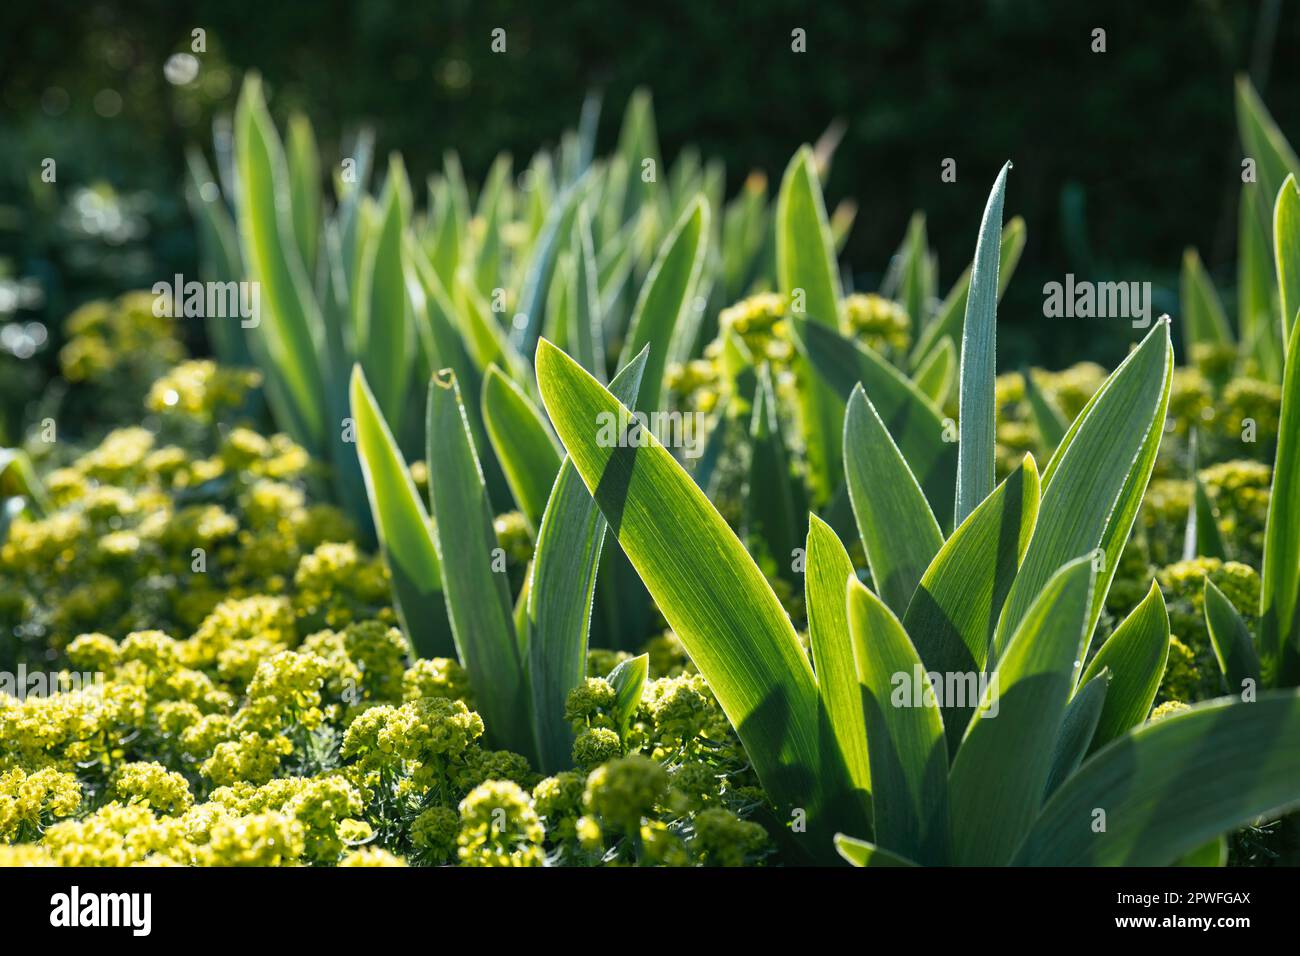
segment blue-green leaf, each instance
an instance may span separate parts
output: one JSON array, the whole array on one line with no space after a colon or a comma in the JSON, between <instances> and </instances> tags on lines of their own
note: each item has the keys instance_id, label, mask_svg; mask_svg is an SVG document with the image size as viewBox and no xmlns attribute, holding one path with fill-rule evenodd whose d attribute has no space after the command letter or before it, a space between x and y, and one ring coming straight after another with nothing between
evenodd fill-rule
<instances>
[{"instance_id":1,"label":"blue-green leaf","mask_svg":"<svg viewBox=\"0 0 1300 956\"><path fill-rule=\"evenodd\" d=\"M513 604L498 547L484 481L454 372L445 369L434 376L429 391L427 415L429 486L438 553L442 565L446 601L460 660L466 667L478 710L483 716L489 741L528 756L535 754L527 684L513 621Z\"/></svg>"},{"instance_id":2,"label":"blue-green leaf","mask_svg":"<svg viewBox=\"0 0 1300 956\"><path fill-rule=\"evenodd\" d=\"M953 763L950 779L953 861L959 865L1005 865L1011 858L1041 805L1062 720L1077 671L1076 666L1089 611L1093 569L1086 557L1063 566L1044 587L1019 626L990 680Z\"/></svg>"},{"instance_id":3,"label":"blue-green leaf","mask_svg":"<svg viewBox=\"0 0 1300 956\"><path fill-rule=\"evenodd\" d=\"M1249 630L1237 610L1208 577L1205 578L1204 609L1207 627L1214 652L1230 693L1239 695L1249 688L1259 688L1261 679L1260 662Z\"/></svg>"},{"instance_id":4,"label":"blue-green leaf","mask_svg":"<svg viewBox=\"0 0 1300 956\"><path fill-rule=\"evenodd\" d=\"M1103 670L1082 685L1067 706L1053 754L1051 767L1043 798L1049 797L1078 767L1087 753L1103 711L1110 676L1108 671Z\"/></svg>"},{"instance_id":5,"label":"blue-green leaf","mask_svg":"<svg viewBox=\"0 0 1300 956\"><path fill-rule=\"evenodd\" d=\"M933 695L925 693L929 686L919 656L895 615L870 591L852 577L846 579L849 633L861 686L861 704L864 711L872 780L875 839L895 852L921 862L943 862L947 852L947 785L948 757L941 714Z\"/></svg>"},{"instance_id":6,"label":"blue-green leaf","mask_svg":"<svg viewBox=\"0 0 1300 956\"><path fill-rule=\"evenodd\" d=\"M1027 454L1021 466L1011 473L947 540L930 563L908 605L902 621L927 670L944 674L982 672L989 663L990 644L1002 606L1034 529L1039 507L1040 483L1035 459ZM946 701L941 702L950 751L955 754L977 701Z\"/></svg>"},{"instance_id":7,"label":"blue-green leaf","mask_svg":"<svg viewBox=\"0 0 1300 956\"><path fill-rule=\"evenodd\" d=\"M946 337L955 340L960 336L969 296L971 268L967 267L940 305L936 314L925 329L910 354L909 366L918 369L923 362ZM999 272L998 291L999 299L1004 293L1016 269L1026 242L1026 227L1023 218L1016 216L1003 227L999 253Z\"/></svg>"},{"instance_id":8,"label":"blue-green leaf","mask_svg":"<svg viewBox=\"0 0 1300 956\"><path fill-rule=\"evenodd\" d=\"M561 455L541 413L521 390L494 365L489 366L482 385L482 413L488 436L504 471L509 486L530 530L536 532L561 463Z\"/></svg>"},{"instance_id":9,"label":"blue-green leaf","mask_svg":"<svg viewBox=\"0 0 1300 956\"><path fill-rule=\"evenodd\" d=\"M845 468L853 508L875 587L886 604L898 615L904 612L927 566L943 544L943 535L920 487L877 412L859 384L849 401L844 434Z\"/></svg>"},{"instance_id":10,"label":"blue-green leaf","mask_svg":"<svg viewBox=\"0 0 1300 956\"><path fill-rule=\"evenodd\" d=\"M859 383L881 417L923 490L933 512L939 520L946 522L952 513L957 456L956 443L945 439L945 425L940 412L912 382L872 350L812 321L795 317L791 323L800 352L806 356L822 381L845 403Z\"/></svg>"},{"instance_id":11,"label":"blue-green leaf","mask_svg":"<svg viewBox=\"0 0 1300 956\"><path fill-rule=\"evenodd\" d=\"M647 412L659 409L661 390L667 358L674 333L683 317L692 307L708 244L709 212L707 201L701 196L693 200L672 231L666 238L639 294L627 340L622 352L624 363L646 347L650 347L639 406Z\"/></svg>"},{"instance_id":12,"label":"blue-green leaf","mask_svg":"<svg viewBox=\"0 0 1300 956\"><path fill-rule=\"evenodd\" d=\"M1049 452L1054 451L1066 434L1068 425L1061 413L1039 387L1030 370L1026 368L1021 371L1026 400L1029 405L1031 416L1045 450Z\"/></svg>"},{"instance_id":13,"label":"blue-green leaf","mask_svg":"<svg viewBox=\"0 0 1300 956\"><path fill-rule=\"evenodd\" d=\"M1041 812L1015 858L1016 864L1040 866L1167 866L1212 838L1261 816L1277 814L1300 805L1300 748L1294 745L1300 734L1300 694L1293 690L1262 695L1255 703L1216 701L1198 705L1124 735L1093 756L1059 788Z\"/></svg>"},{"instance_id":14,"label":"blue-green leaf","mask_svg":"<svg viewBox=\"0 0 1300 956\"><path fill-rule=\"evenodd\" d=\"M1037 526L1007 600L997 632L995 650L1000 653L1041 588L1062 564L1082 555L1092 555L1099 566L1088 632L1090 638L1150 477L1161 438L1172 380L1173 359L1167 318L1162 318L1126 360L1113 372L1081 412L1054 453L1043 477L1043 493Z\"/></svg>"},{"instance_id":15,"label":"blue-green leaf","mask_svg":"<svg viewBox=\"0 0 1300 956\"><path fill-rule=\"evenodd\" d=\"M802 488L791 473L788 454L782 428L781 416L767 363L758 369L758 384L750 429L751 457L745 507L747 537L754 556L782 578L791 579L791 560L801 532L800 519L806 512L801 494Z\"/></svg>"},{"instance_id":16,"label":"blue-green leaf","mask_svg":"<svg viewBox=\"0 0 1300 956\"><path fill-rule=\"evenodd\" d=\"M995 470L995 419L994 382L996 375L996 336L999 258L1003 209L1007 172L1012 167L1008 161L996 178L985 208L976 247L962 336L959 370L959 444L954 525L960 525L993 489Z\"/></svg>"},{"instance_id":17,"label":"blue-green leaf","mask_svg":"<svg viewBox=\"0 0 1300 956\"><path fill-rule=\"evenodd\" d=\"M626 422L631 413L575 362L544 340L537 353L538 380L551 421L612 530L664 616L707 681L746 748L759 779L783 814L798 806L807 811L810 852L824 856L830 849L836 820L858 820L840 825L864 831L867 825L837 746L822 737L819 702L813 670L777 597L732 530L673 456L646 429L629 428L614 442L597 441L598 415L609 415Z\"/></svg>"},{"instance_id":18,"label":"blue-green leaf","mask_svg":"<svg viewBox=\"0 0 1300 956\"><path fill-rule=\"evenodd\" d=\"M534 711L534 723L542 769L549 773L567 767L571 761L572 731L564 716L565 701L570 690L584 678L593 600L606 523L572 462L566 457L551 492L539 527L527 601L528 639L528 671ZM618 399L634 406L645 363L644 351L617 375L609 387Z\"/></svg>"}]
</instances>

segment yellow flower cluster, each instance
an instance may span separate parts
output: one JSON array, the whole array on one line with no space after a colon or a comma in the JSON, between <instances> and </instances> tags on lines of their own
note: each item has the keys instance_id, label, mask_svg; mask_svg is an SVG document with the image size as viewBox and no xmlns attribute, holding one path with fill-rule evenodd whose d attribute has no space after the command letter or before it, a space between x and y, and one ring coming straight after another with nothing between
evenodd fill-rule
<instances>
[{"instance_id":1,"label":"yellow flower cluster","mask_svg":"<svg viewBox=\"0 0 1300 956\"><path fill-rule=\"evenodd\" d=\"M1187 561L1179 561L1161 569L1156 575L1168 607L1171 635L1170 659L1159 692L1159 701L1178 700L1190 703L1218 696L1226 691L1209 637L1204 615L1204 589L1207 578L1219 588L1251 628L1258 612L1261 586L1258 572L1242 563L1202 557Z\"/></svg>"},{"instance_id":2,"label":"yellow flower cluster","mask_svg":"<svg viewBox=\"0 0 1300 956\"><path fill-rule=\"evenodd\" d=\"M542 780L521 754L490 748L462 666L448 659L415 660L396 622L385 565L359 549L341 512L310 500L312 462L290 439L227 423L257 384L257 376L194 360L160 374L147 395L148 427L120 427L45 473L51 510L14 519L0 545L0 652L64 668L56 694L0 697L0 865L128 866L403 865L531 866L597 862L689 865L759 861L767 851L738 816L758 805L756 779L711 693L670 631L651 641L652 677L630 719L615 716L616 691L605 677L627 652L592 650L592 676L570 700L577 769ZM497 518L496 533L516 572L531 558L532 542L520 514ZM760 301L740 325L750 336L761 332L763 310L785 305ZM111 319L86 313L83 330L89 335Z\"/></svg>"},{"instance_id":3,"label":"yellow flower cluster","mask_svg":"<svg viewBox=\"0 0 1300 956\"><path fill-rule=\"evenodd\" d=\"M0 841L7 842L34 837L42 827L56 818L65 818L76 812L82 801L81 787L73 774L48 767L28 773L17 767L0 772Z\"/></svg>"},{"instance_id":4,"label":"yellow flower cluster","mask_svg":"<svg viewBox=\"0 0 1300 956\"><path fill-rule=\"evenodd\" d=\"M713 349L715 355L720 354L725 334L733 333L743 340L756 363L767 361L776 366L787 365L795 352L786 319L789 304L785 296L775 293L758 293L722 310L719 316L720 335Z\"/></svg>"},{"instance_id":5,"label":"yellow flower cluster","mask_svg":"<svg viewBox=\"0 0 1300 956\"><path fill-rule=\"evenodd\" d=\"M905 353L911 342L911 320L902 305L877 294L858 294L848 295L841 304L841 314L843 322L852 336L882 355L897 358Z\"/></svg>"},{"instance_id":6,"label":"yellow flower cluster","mask_svg":"<svg viewBox=\"0 0 1300 956\"><path fill-rule=\"evenodd\" d=\"M163 414L178 414L209 424L242 405L251 389L255 388L261 381L261 374L253 370L224 368L209 360L191 360L175 366L152 384L146 398L146 406L152 411Z\"/></svg>"},{"instance_id":7,"label":"yellow flower cluster","mask_svg":"<svg viewBox=\"0 0 1300 956\"><path fill-rule=\"evenodd\" d=\"M113 430L94 448L47 478L54 510L43 518L21 515L12 522L0 551L0 636L7 632L31 647L61 649L80 632L122 633L140 629L190 630L224 599L260 594L294 594L294 611L311 630L326 623L315 616L324 603L333 623L390 613L383 563L351 551L352 526L335 507L308 504L303 489L306 454L282 436L248 441L240 428L217 440L213 455L198 458L173 445L159 447L154 433L139 426ZM345 579L349 587L321 597L335 577ZM348 560L337 561L325 546L342 549ZM301 574L304 585L295 592L295 576Z\"/></svg>"},{"instance_id":8,"label":"yellow flower cluster","mask_svg":"<svg viewBox=\"0 0 1300 956\"><path fill-rule=\"evenodd\" d=\"M61 372L70 381L83 381L105 376L125 363L143 354L154 355L170 365L182 356L176 343L173 319L154 315L152 295L143 291L124 295L115 302L98 301L82 306L67 318L64 326L68 341L60 354Z\"/></svg>"},{"instance_id":9,"label":"yellow flower cluster","mask_svg":"<svg viewBox=\"0 0 1300 956\"><path fill-rule=\"evenodd\" d=\"M459 803L460 825L457 837L458 857L462 865L484 867L510 866L517 867L540 866L544 861L544 830L528 793L511 781L488 781L475 788Z\"/></svg>"}]
</instances>

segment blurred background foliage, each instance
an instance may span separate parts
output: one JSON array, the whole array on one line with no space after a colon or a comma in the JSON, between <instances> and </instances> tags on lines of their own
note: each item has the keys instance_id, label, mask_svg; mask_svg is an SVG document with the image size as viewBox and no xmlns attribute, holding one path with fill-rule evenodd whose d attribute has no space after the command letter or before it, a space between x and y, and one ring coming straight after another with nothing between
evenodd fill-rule
<instances>
[{"instance_id":1,"label":"blurred background foliage","mask_svg":"<svg viewBox=\"0 0 1300 956\"><path fill-rule=\"evenodd\" d=\"M1178 268L1184 247L1196 245L1230 303L1240 171L1233 106L1233 75L1248 71L1283 130L1300 131L1300 1L1114 0L1069 5L1027 0L877 0L869 4L797 4L755 0L731 7L670 0L651 5L572 0L561 5L455 0L419 5L380 0L276 4L246 0L16 1L0 9L0 445L56 364L63 317L82 302L195 272L196 247L181 191L186 144L211 150L212 120L231 109L244 70L263 72L279 119L298 108L311 116L327 158L361 121L375 126L379 151L400 150L416 183L456 148L471 181L479 181L499 150L513 151L517 163L573 125L588 90L604 94L598 149L612 146L628 94L639 84L652 89L665 160L689 144L726 161L729 193L754 169L776 183L792 152L839 118L847 125L827 186L828 200L855 197L860 211L844 254L859 290L874 290L915 209L925 211L944 289L968 262L988 185L1004 159L1014 160L1007 210L1028 220L1028 247L1001 311L1001 346L1008 368L1027 360L1053 369L1083 359L1115 363L1134 337L1097 319L1051 320L1042 317L1042 284L1065 276L1156 282L1156 309L1176 309ZM506 53L491 52L491 30L507 30ZM957 182L941 183L941 162L956 159ZM196 27L204 30L204 51L186 61ZM806 30L807 53L791 52L793 29ZM186 324L192 350L204 351L199 325ZM56 183L41 182L46 157L57 161ZM1091 52L1097 27L1106 30L1106 52Z\"/></svg>"}]
</instances>

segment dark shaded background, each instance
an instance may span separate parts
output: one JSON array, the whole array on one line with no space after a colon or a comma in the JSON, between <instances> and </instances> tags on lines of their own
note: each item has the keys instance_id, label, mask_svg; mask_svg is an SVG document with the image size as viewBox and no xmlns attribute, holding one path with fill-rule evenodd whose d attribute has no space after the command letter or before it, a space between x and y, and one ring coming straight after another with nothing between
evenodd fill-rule
<instances>
[{"instance_id":1,"label":"dark shaded background","mask_svg":"<svg viewBox=\"0 0 1300 956\"><path fill-rule=\"evenodd\" d=\"M520 4L478 0L277 3L246 0L84 2L16 0L0 11L0 275L38 277L48 294L26 313L56 322L77 301L191 270L195 250L180 193L184 144L208 139L213 113L231 108L242 70L255 67L268 79L275 113L307 110L330 157L342 133L364 119L377 126L380 150L402 150L416 181L441 162L443 149L458 149L471 179L479 179L498 150L512 150L518 162L573 124L588 89L605 92L599 145L612 145L627 95L638 84L653 89L663 153L670 160L686 142L725 159L732 188L757 167L775 183L793 150L840 117L849 125L827 186L828 198L857 197L860 213L846 252L863 288L872 288L915 208L926 210L944 289L970 258L987 187L1004 159L1014 160L1006 209L1028 220L1028 247L1002 312L1004 368L1026 358L1053 368L1088 357L1113 363L1136 335L1125 323L1042 318L1042 283L1065 275L1162 282L1159 308L1176 309L1176 272L1184 246L1199 246L1231 310L1239 161L1233 109L1233 75L1249 69L1284 131L1300 135L1300 1L1104 0L1086 5L1024 0L791 4L760 0L735 5L692 2ZM165 82L161 65L172 52L187 50L195 26L208 31L200 80L180 89ZM129 217L107 223L76 185L107 182ZM45 155L59 158L58 198L33 184ZM958 160L958 183L940 183L942 158ZM490 32L507 29L508 53L490 52ZM1092 28L1107 29L1107 53L1090 52ZM793 27L807 30L808 53L789 50Z\"/></svg>"}]
</instances>

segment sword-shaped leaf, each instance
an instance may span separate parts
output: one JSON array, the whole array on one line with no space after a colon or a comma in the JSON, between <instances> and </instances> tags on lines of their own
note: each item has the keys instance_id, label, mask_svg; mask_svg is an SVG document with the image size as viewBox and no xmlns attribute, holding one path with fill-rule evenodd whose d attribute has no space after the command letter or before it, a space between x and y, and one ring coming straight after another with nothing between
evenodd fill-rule
<instances>
[{"instance_id":1,"label":"sword-shaped leaf","mask_svg":"<svg viewBox=\"0 0 1300 956\"><path fill-rule=\"evenodd\" d=\"M1226 549L1219 528L1214 506L1199 476L1198 463L1198 432L1193 428L1189 439L1188 470L1192 490L1184 539L1183 560L1191 560L1199 555L1221 559L1227 559Z\"/></svg>"},{"instance_id":2,"label":"sword-shaped leaf","mask_svg":"<svg viewBox=\"0 0 1300 956\"><path fill-rule=\"evenodd\" d=\"M570 690L584 678L595 585L607 525L571 460L566 457L552 488L538 531L527 604L529 680L533 703L535 729L542 769L549 773L567 767L571 762L572 730L564 715L565 701ZM634 408L645 363L644 352L618 374L609 387L620 401Z\"/></svg>"},{"instance_id":3,"label":"sword-shaped leaf","mask_svg":"<svg viewBox=\"0 0 1300 956\"><path fill-rule=\"evenodd\" d=\"M596 258L591 231L591 220L584 205L579 208L571 242L571 251L574 265L573 284L568 296L569 316L568 335L580 363L602 381L606 379L605 364L606 360L603 321L601 314Z\"/></svg>"},{"instance_id":4,"label":"sword-shaped leaf","mask_svg":"<svg viewBox=\"0 0 1300 956\"><path fill-rule=\"evenodd\" d=\"M800 492L802 488L791 473L779 408L767 363L758 368L758 384L750 428L751 460L745 504L746 530L751 552L762 564L766 563L782 578L790 580L794 549L802 536L801 519L806 512Z\"/></svg>"},{"instance_id":5,"label":"sword-shaped leaf","mask_svg":"<svg viewBox=\"0 0 1300 956\"><path fill-rule=\"evenodd\" d=\"M778 279L781 292L788 297L792 314L832 330L838 329L841 287L831 234L812 150L805 145L797 152L786 169L778 196L775 228ZM820 504L828 500L839 480L842 409L802 358L795 363L795 373L799 382L800 410L807 451L810 484L815 502Z\"/></svg>"},{"instance_id":6,"label":"sword-shaped leaf","mask_svg":"<svg viewBox=\"0 0 1300 956\"><path fill-rule=\"evenodd\" d=\"M1188 248L1184 253L1180 283L1180 300L1183 312L1183 328L1184 358L1189 365L1195 363L1195 350L1197 345L1232 345L1233 339L1221 301L1194 248Z\"/></svg>"},{"instance_id":7,"label":"sword-shaped leaf","mask_svg":"<svg viewBox=\"0 0 1300 956\"><path fill-rule=\"evenodd\" d=\"M845 468L852 505L877 593L897 615L904 612L926 568L944 543L942 533L919 485L878 413L859 384L849 400L844 429Z\"/></svg>"},{"instance_id":8,"label":"sword-shaped leaf","mask_svg":"<svg viewBox=\"0 0 1300 956\"><path fill-rule=\"evenodd\" d=\"M512 494L530 530L535 536L561 464L561 457L542 414L519 388L495 364L488 367L482 386L482 415L490 441L504 472Z\"/></svg>"},{"instance_id":9,"label":"sword-shaped leaf","mask_svg":"<svg viewBox=\"0 0 1300 956\"><path fill-rule=\"evenodd\" d=\"M1242 270L1238 285L1254 287L1251 294L1254 306L1268 310L1264 317L1254 310L1241 311L1243 338L1251 342L1246 336L1248 321L1255 321L1253 344L1264 371L1274 383L1281 380L1285 348L1283 330L1289 328L1291 317L1277 315L1273 310L1282 306L1273 279L1276 201L1287 177L1300 174L1300 161L1262 102L1248 78L1242 74L1236 81L1236 112L1243 155L1255 164L1255 180L1243 183L1242 201L1248 208L1251 221L1249 239L1242 242L1243 261L1257 263L1260 270ZM1259 282L1267 276L1268 298L1264 298Z\"/></svg>"},{"instance_id":10,"label":"sword-shaped leaf","mask_svg":"<svg viewBox=\"0 0 1300 956\"><path fill-rule=\"evenodd\" d=\"M910 368L919 368L923 361L947 338L955 340L960 336L969 294L971 271L969 265L952 287L911 352L909 359ZM1007 222L1002 231L999 253L998 298L1003 295L1015 271L1026 242L1026 227L1023 218L1017 216Z\"/></svg>"},{"instance_id":11,"label":"sword-shaped leaf","mask_svg":"<svg viewBox=\"0 0 1300 956\"><path fill-rule=\"evenodd\" d=\"M529 265L523 273L523 280L518 296L519 309L513 331L512 343L518 351L526 355L531 352L541 331L549 288L561 244L568 241L577 207L582 201L592 181L591 172L580 175L578 180L565 188L558 200L546 212L540 234L530 253ZM540 193L535 175L534 200Z\"/></svg>"},{"instance_id":12,"label":"sword-shaped leaf","mask_svg":"<svg viewBox=\"0 0 1300 956\"><path fill-rule=\"evenodd\" d=\"M1281 383L1284 355L1281 338L1280 308L1272 250L1272 238L1269 230L1264 229L1256 207L1255 195L1262 187L1257 183L1243 183L1239 201L1238 222L1237 313L1244 355L1254 357L1258 363L1262 377L1273 383Z\"/></svg>"},{"instance_id":13,"label":"sword-shaped leaf","mask_svg":"<svg viewBox=\"0 0 1300 956\"><path fill-rule=\"evenodd\" d=\"M1167 663L1170 632L1168 615L1163 596L1158 586L1153 582L1148 594L1103 644L1080 677L1080 686L1085 685L1105 671L1109 672L1109 684L1104 705L1088 751L1095 751L1145 720L1150 712Z\"/></svg>"},{"instance_id":14,"label":"sword-shaped leaf","mask_svg":"<svg viewBox=\"0 0 1300 956\"><path fill-rule=\"evenodd\" d=\"M996 178L985 207L977 242L962 334L959 369L959 443L954 526L959 525L993 491L995 471L995 415L994 382L996 375L996 337L1000 243L1007 171L1012 167L1008 161Z\"/></svg>"},{"instance_id":15,"label":"sword-shaped leaf","mask_svg":"<svg viewBox=\"0 0 1300 956\"><path fill-rule=\"evenodd\" d=\"M1036 529L1006 602L995 640L995 657L1005 649L1010 637L1041 588L1063 563L1090 553L1100 566L1087 635L1090 639L1151 474L1162 433L1171 386L1173 362L1167 318L1162 318L1124 362L1112 373L1081 412L1054 453L1043 477L1043 495Z\"/></svg>"},{"instance_id":16,"label":"sword-shaped leaf","mask_svg":"<svg viewBox=\"0 0 1300 956\"><path fill-rule=\"evenodd\" d=\"M429 487L439 559L442 563L446 602L460 660L466 667L478 710L483 714L487 737L496 744L528 756L535 753L526 680L513 620L513 604L503 567L495 552L498 546L483 477L454 372L445 369L434 376L429 389L427 419Z\"/></svg>"},{"instance_id":17,"label":"sword-shaped leaf","mask_svg":"<svg viewBox=\"0 0 1300 956\"><path fill-rule=\"evenodd\" d=\"M1067 705L1053 755L1051 768L1043 797L1048 798L1078 767L1086 756L1104 707L1110 673L1104 670L1083 684Z\"/></svg>"},{"instance_id":18,"label":"sword-shaped leaf","mask_svg":"<svg viewBox=\"0 0 1300 956\"><path fill-rule=\"evenodd\" d=\"M1024 368L1021 372L1026 400L1030 408L1030 414L1045 449L1049 452L1054 451L1066 434L1068 425L1061 413L1037 384L1030 369Z\"/></svg>"},{"instance_id":19,"label":"sword-shaped leaf","mask_svg":"<svg viewBox=\"0 0 1300 956\"><path fill-rule=\"evenodd\" d=\"M709 240L709 208L706 200L701 195L691 202L671 233L666 237L640 291L622 355L624 363L649 345L647 361L639 406L648 413L658 410L666 360L675 331L685 315L692 308Z\"/></svg>"},{"instance_id":20,"label":"sword-shaped leaf","mask_svg":"<svg viewBox=\"0 0 1300 956\"><path fill-rule=\"evenodd\" d=\"M648 431L632 424L616 442L597 442L597 416L611 415L624 422L631 413L575 362L543 339L537 354L538 378L546 408L580 475L667 621L683 643L742 740L762 784L784 814L796 806L807 811L811 852L825 855L830 849L835 820L858 819L858 824L844 824L865 832L866 824L838 747L822 737L817 690L812 668L777 597L737 537L685 471Z\"/></svg>"},{"instance_id":21,"label":"sword-shaped leaf","mask_svg":"<svg viewBox=\"0 0 1300 956\"><path fill-rule=\"evenodd\" d=\"M1258 185L1262 188L1265 218L1288 174L1300 175L1300 160L1262 102L1248 77L1240 74L1236 81L1236 104L1239 132L1245 156L1255 160Z\"/></svg>"},{"instance_id":22,"label":"sword-shaped leaf","mask_svg":"<svg viewBox=\"0 0 1300 956\"><path fill-rule=\"evenodd\" d=\"M819 693L830 727L844 754L854 785L866 794L870 791L870 767L862 696L848 625L845 584L854 573L853 565L843 545L829 525L813 514L808 529L804 583L809 636Z\"/></svg>"},{"instance_id":23,"label":"sword-shaped leaf","mask_svg":"<svg viewBox=\"0 0 1300 956\"><path fill-rule=\"evenodd\" d=\"M359 348L362 366L369 381L374 381L381 409L398 434L402 434L401 414L405 407L411 364L410 355L413 336L407 318L407 295L402 254L404 219L401 201L401 191L406 172L396 158L390 165L389 175L381 201L380 217L373 240L367 244L357 296L361 299Z\"/></svg>"},{"instance_id":24,"label":"sword-shaped leaf","mask_svg":"<svg viewBox=\"0 0 1300 956\"><path fill-rule=\"evenodd\" d=\"M378 538L392 581L395 607L414 650L422 657L455 657L455 647L450 630L443 591L442 571L431 523L400 451L359 366L354 366L351 381L351 413L355 423L356 447Z\"/></svg>"},{"instance_id":25,"label":"sword-shaped leaf","mask_svg":"<svg viewBox=\"0 0 1300 956\"><path fill-rule=\"evenodd\" d=\"M868 589L851 576L846 579L848 627L861 688L861 705L864 712L873 791L874 838L894 852L923 863L943 863L947 852L947 788L948 756L941 714L916 651L896 616Z\"/></svg>"},{"instance_id":26,"label":"sword-shaped leaf","mask_svg":"<svg viewBox=\"0 0 1300 956\"><path fill-rule=\"evenodd\" d=\"M1239 695L1248 687L1259 688L1261 679L1260 664L1250 631L1234 606L1207 577L1205 581L1204 608L1207 627L1216 658L1230 694Z\"/></svg>"},{"instance_id":27,"label":"sword-shaped leaf","mask_svg":"<svg viewBox=\"0 0 1300 956\"><path fill-rule=\"evenodd\" d=\"M314 276L316 271L317 249L321 225L321 177L317 144L309 120L301 114L295 114L289 121L286 151L290 185L290 202L294 235L308 276Z\"/></svg>"},{"instance_id":28,"label":"sword-shaped leaf","mask_svg":"<svg viewBox=\"0 0 1300 956\"><path fill-rule=\"evenodd\" d=\"M193 147L186 151L188 177L185 190L186 199L197 227L201 270L204 279L221 282L237 281L245 276L234 221L202 153ZM253 359L250 353L250 339L257 332L244 329L241 324L225 316L205 316L205 326L211 345L218 360L225 364L244 367L252 365ZM267 390L278 387L283 394L276 371L267 367L263 367ZM277 420L287 421L276 408Z\"/></svg>"},{"instance_id":29,"label":"sword-shaped leaf","mask_svg":"<svg viewBox=\"0 0 1300 956\"><path fill-rule=\"evenodd\" d=\"M1283 341L1287 341L1295 326L1297 314L1300 310L1300 188L1297 184L1296 173L1289 174L1277 194L1274 212L1274 247L1283 323Z\"/></svg>"},{"instance_id":30,"label":"sword-shaped leaf","mask_svg":"<svg viewBox=\"0 0 1300 956\"><path fill-rule=\"evenodd\" d=\"M938 408L942 408L950 393L956 367L956 349L951 338L945 337L938 348L931 352L918 368L913 379L918 389Z\"/></svg>"},{"instance_id":31,"label":"sword-shaped leaf","mask_svg":"<svg viewBox=\"0 0 1300 956\"><path fill-rule=\"evenodd\" d=\"M977 673L984 670L988 662L990 644L1002 606L1034 529L1039 509L1040 483L1035 459L1028 454L1020 467L1013 471L947 540L926 569L903 617L904 625L928 671L943 673ZM941 701L950 752L955 753L969 723L976 701L946 701Z\"/></svg>"},{"instance_id":32,"label":"sword-shaped leaf","mask_svg":"<svg viewBox=\"0 0 1300 956\"><path fill-rule=\"evenodd\" d=\"M266 107L259 77L253 74L246 77L236 111L235 132L238 220L242 252L249 280L261 283L261 314L257 333L261 335L293 413L292 422L302 433L293 436L317 453L325 446L325 424L322 412L323 381L319 362L319 341L323 332L320 312L294 238L289 203L289 177L283 149Z\"/></svg>"},{"instance_id":33,"label":"sword-shaped leaf","mask_svg":"<svg viewBox=\"0 0 1300 956\"><path fill-rule=\"evenodd\" d=\"M1263 815L1273 815L1300 805L1300 748L1294 744L1300 732L1300 691L1266 693L1253 703L1213 701L1158 721L1118 738L1088 761L1058 789L1038 817L1013 862L1023 865L1165 866L1217 836Z\"/></svg>"},{"instance_id":34,"label":"sword-shaped leaf","mask_svg":"<svg viewBox=\"0 0 1300 956\"><path fill-rule=\"evenodd\" d=\"M953 510L957 449L956 442L944 440L945 425L941 413L911 381L872 350L810 320L796 317L791 324L800 352L806 356L819 377L832 391L831 401L847 403L854 389L859 383L884 422L891 435L896 436L900 450L923 490L933 512L942 521L947 521Z\"/></svg>"},{"instance_id":35,"label":"sword-shaped leaf","mask_svg":"<svg viewBox=\"0 0 1300 956\"><path fill-rule=\"evenodd\" d=\"M1296 559L1300 551L1300 334L1291 334L1288 340L1283 383L1277 447L1266 527L1261 584L1260 654L1277 666L1274 672L1285 683L1300 683L1300 560Z\"/></svg>"},{"instance_id":36,"label":"sword-shaped leaf","mask_svg":"<svg viewBox=\"0 0 1300 956\"><path fill-rule=\"evenodd\" d=\"M912 216L904 243L905 252L900 267L899 299L906 310L910 320L912 335L916 335L927 323L932 281L930 252L926 232L926 222L924 213L918 212Z\"/></svg>"},{"instance_id":37,"label":"sword-shaped leaf","mask_svg":"<svg viewBox=\"0 0 1300 956\"><path fill-rule=\"evenodd\" d=\"M1062 567L1044 587L1017 630L991 678L955 758L949 778L954 862L959 865L1003 865L1009 862L1040 807L1051 768L1054 750L1077 671L1075 665L1088 619L1093 575L1088 558L1080 558Z\"/></svg>"}]
</instances>

